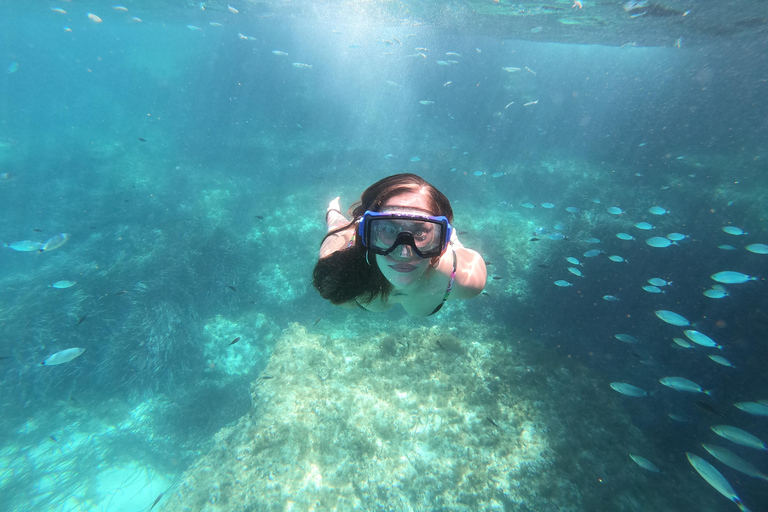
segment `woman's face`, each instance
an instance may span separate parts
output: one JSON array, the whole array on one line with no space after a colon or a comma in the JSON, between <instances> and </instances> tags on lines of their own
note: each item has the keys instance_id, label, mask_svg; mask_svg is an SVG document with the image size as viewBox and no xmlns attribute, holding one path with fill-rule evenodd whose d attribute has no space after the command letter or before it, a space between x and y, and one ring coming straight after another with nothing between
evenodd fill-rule
<instances>
[{"instance_id":1,"label":"woman's face","mask_svg":"<svg viewBox=\"0 0 768 512\"><path fill-rule=\"evenodd\" d=\"M420 258L409 245L401 245L385 256L376 254L376 261L380 270L387 280L397 289L407 288L423 277L430 264L430 258ZM427 198L424 192L406 192L392 197L383 204L381 210L383 212L392 212L419 213L427 215L434 214L427 209Z\"/></svg>"}]
</instances>

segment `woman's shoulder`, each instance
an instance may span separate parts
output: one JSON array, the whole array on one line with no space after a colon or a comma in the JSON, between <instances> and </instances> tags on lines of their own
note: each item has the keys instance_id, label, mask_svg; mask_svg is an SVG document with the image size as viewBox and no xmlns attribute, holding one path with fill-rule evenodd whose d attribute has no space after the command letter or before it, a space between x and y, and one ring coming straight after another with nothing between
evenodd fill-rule
<instances>
[{"instance_id":1,"label":"woman's shoulder","mask_svg":"<svg viewBox=\"0 0 768 512\"><path fill-rule=\"evenodd\" d=\"M487 276L487 271L485 263L482 257L475 250L460 247L455 250L457 260L455 277L452 298L465 299L474 297L482 292L486 284Z\"/></svg>"}]
</instances>

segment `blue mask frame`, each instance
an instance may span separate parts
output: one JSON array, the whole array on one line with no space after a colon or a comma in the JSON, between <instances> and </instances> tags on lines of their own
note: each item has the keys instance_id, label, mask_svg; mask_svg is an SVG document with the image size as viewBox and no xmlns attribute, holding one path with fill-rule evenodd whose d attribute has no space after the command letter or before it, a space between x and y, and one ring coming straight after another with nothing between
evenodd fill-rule
<instances>
[{"instance_id":1,"label":"blue mask frame","mask_svg":"<svg viewBox=\"0 0 768 512\"><path fill-rule=\"evenodd\" d=\"M358 225L358 235L364 246L371 252L385 256L389 254L400 245L409 245L420 258L430 258L442 255L449 243L453 229L446 216L433 216L417 214L365 211ZM412 233L408 231L400 232L391 246L385 249L373 246L371 242L371 235L373 227L377 220L396 220L399 219L426 222L441 226L443 236L438 247L424 252L418 248Z\"/></svg>"}]
</instances>

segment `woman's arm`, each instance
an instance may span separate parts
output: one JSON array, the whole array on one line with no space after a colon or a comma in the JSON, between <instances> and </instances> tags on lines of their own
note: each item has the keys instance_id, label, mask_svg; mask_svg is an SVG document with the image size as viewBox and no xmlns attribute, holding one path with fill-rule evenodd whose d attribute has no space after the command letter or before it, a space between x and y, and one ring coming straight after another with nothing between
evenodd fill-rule
<instances>
[{"instance_id":1,"label":"woman's arm","mask_svg":"<svg viewBox=\"0 0 768 512\"><path fill-rule=\"evenodd\" d=\"M320 259L326 257L334 252L344 249L348 244L351 237L354 232L355 226L351 226L350 228L331 235L324 240L320 249ZM340 199L338 196L329 203L326 213L326 223L328 232L346 225L350 222L340 211Z\"/></svg>"}]
</instances>

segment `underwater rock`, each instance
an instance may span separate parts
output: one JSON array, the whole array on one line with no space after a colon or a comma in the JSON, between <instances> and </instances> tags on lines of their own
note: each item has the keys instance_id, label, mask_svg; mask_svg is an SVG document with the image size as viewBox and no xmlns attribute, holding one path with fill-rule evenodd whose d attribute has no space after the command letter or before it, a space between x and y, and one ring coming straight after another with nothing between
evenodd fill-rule
<instances>
[{"instance_id":1,"label":"underwater rock","mask_svg":"<svg viewBox=\"0 0 768 512\"><path fill-rule=\"evenodd\" d=\"M264 372L270 379L257 379L252 385L253 411L215 436L215 447L186 472L176 490L170 493L161 510L415 510L486 510L518 505L536 498L540 484L550 488L546 501L552 506L559 501L574 500L573 487L553 474L543 476L552 463L547 437L536 407L516 397L506 378L500 378L494 368L525 372L514 360L511 349L498 341L461 339L436 327L395 330L379 337L339 338L310 334L302 327L294 324L284 331ZM563 489L552 495L551 486Z\"/></svg>"}]
</instances>

